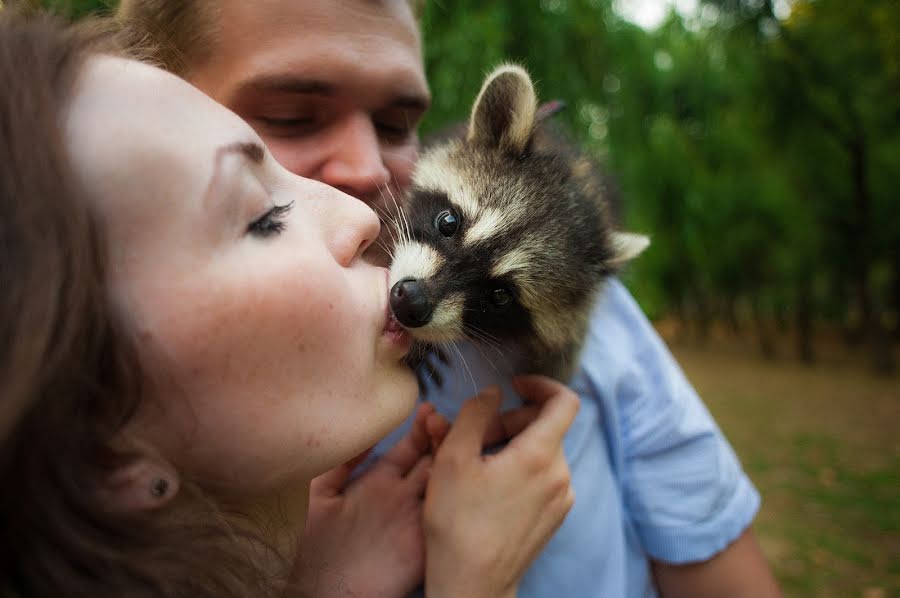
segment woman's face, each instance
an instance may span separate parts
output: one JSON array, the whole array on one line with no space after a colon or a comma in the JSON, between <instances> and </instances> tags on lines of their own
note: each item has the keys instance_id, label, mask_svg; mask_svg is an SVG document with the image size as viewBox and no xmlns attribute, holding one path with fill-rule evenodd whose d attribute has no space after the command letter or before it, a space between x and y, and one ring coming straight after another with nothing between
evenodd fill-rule
<instances>
[{"instance_id":1,"label":"woman's face","mask_svg":"<svg viewBox=\"0 0 900 598\"><path fill-rule=\"evenodd\" d=\"M308 479L361 452L395 427L411 410L417 393L414 378L402 362L410 340L387 322L387 272L360 258L379 231L378 217L363 203L314 181L292 176L272 159L254 131L245 122L186 83L157 69L122 59L98 57L88 61L67 117L66 135L75 169L105 228L110 258L110 292L135 337L151 394L136 418L135 429L185 472L205 482L247 496L279 490Z\"/></svg>"}]
</instances>

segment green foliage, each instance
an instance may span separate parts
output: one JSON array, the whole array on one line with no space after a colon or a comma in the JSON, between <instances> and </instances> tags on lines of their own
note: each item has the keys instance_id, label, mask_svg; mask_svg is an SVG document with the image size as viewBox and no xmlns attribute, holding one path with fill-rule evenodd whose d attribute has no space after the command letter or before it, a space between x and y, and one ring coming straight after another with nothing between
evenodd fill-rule
<instances>
[{"instance_id":1,"label":"green foliage","mask_svg":"<svg viewBox=\"0 0 900 598\"><path fill-rule=\"evenodd\" d=\"M654 243L629 274L637 295L653 315L692 312L702 319L724 314L742 302L756 306L762 321L781 311L798 312L807 319L832 319L838 324L863 311L872 322L896 320L897 298L890 295L900 279L900 218L895 217L900 167L900 37L900 7L892 0L847 3L842 0L795 0L791 16L777 20L771 1L710 0L702 4L699 16L685 21L674 14L656 31L645 31L619 19L607 0L544 0L528 8L499 2L431 2L425 18L427 67L437 102L426 128L435 128L464 117L483 73L499 60L521 61L535 74L543 99L562 98L572 107L564 119L619 179L625 199L628 226L651 233Z\"/></svg>"},{"instance_id":2,"label":"green foliage","mask_svg":"<svg viewBox=\"0 0 900 598\"><path fill-rule=\"evenodd\" d=\"M56 14L69 18L78 18L93 14L106 14L118 3L117 0L41 0L39 3L45 8Z\"/></svg>"},{"instance_id":3,"label":"green foliage","mask_svg":"<svg viewBox=\"0 0 900 598\"><path fill-rule=\"evenodd\" d=\"M563 99L569 107L559 117L611 171L622 190L627 226L651 234L654 243L627 275L645 309L653 316L674 312L702 321L734 314L751 305L759 322L790 312L797 319L855 325L861 334L877 335L879 327L892 327L897 338L900 307L900 220L897 216L900 158L900 7L895 0L791 0L791 15L776 15L773 0L702 0L698 15L685 20L673 13L659 29L648 32L619 18L611 0L540 0L525 4L488 0L430 0L423 16L426 67L434 96L434 106L422 129L426 134L465 117L485 73L500 61L519 61L533 73L542 99ZM46 0L74 16L105 9L110 0Z\"/></svg>"}]
</instances>

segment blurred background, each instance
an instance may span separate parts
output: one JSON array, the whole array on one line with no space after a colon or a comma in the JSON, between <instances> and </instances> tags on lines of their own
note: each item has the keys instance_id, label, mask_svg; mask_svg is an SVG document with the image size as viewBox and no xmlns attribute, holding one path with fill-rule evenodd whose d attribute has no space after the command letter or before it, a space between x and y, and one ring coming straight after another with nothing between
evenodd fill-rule
<instances>
[{"instance_id":1,"label":"blurred background","mask_svg":"<svg viewBox=\"0 0 900 598\"><path fill-rule=\"evenodd\" d=\"M533 0L517 2L474 0L428 0L423 19L427 67L435 104L424 126L424 134L464 118L486 72L499 61L516 60L530 69L543 100L562 99L568 107L558 116L604 165L617 183L625 227L650 234L654 242L623 278L662 333L736 449L765 500L756 527L764 548L788 596L900 596L900 379L896 375L900 329L900 0ZM76 16L108 8L114 1L63 0L45 3Z\"/></svg>"}]
</instances>

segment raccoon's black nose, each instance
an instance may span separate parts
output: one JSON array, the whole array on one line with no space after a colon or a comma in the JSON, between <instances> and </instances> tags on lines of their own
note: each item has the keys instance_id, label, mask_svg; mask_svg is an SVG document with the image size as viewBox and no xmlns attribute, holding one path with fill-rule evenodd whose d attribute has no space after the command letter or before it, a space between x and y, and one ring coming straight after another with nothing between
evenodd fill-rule
<instances>
[{"instance_id":1,"label":"raccoon's black nose","mask_svg":"<svg viewBox=\"0 0 900 598\"><path fill-rule=\"evenodd\" d=\"M411 279L406 279L398 282L392 287L390 297L390 306L395 317L403 326L414 328L423 326L429 322L432 314L432 306L425 292L425 287L419 280Z\"/></svg>"}]
</instances>

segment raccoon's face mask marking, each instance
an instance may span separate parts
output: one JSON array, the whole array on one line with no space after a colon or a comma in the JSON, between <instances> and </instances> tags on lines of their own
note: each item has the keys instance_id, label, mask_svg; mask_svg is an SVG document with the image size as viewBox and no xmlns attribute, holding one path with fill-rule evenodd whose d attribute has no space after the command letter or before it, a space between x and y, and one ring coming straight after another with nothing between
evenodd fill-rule
<instances>
[{"instance_id":1,"label":"raccoon's face mask marking","mask_svg":"<svg viewBox=\"0 0 900 598\"><path fill-rule=\"evenodd\" d=\"M496 267L504 261L505 249L496 243L513 219L514 205L489 207L483 193L497 181L474 181L452 166L455 153L494 152L518 156L528 152L534 128L536 98L530 80L519 67L505 66L495 71L486 81L474 105L464 145L439 149L421 160L401 225L404 229L394 251L390 304L396 318L422 340L454 340L464 336L492 338L517 336L531 329L529 312L520 304L516 286L504 265L499 272Z\"/></svg>"}]
</instances>

